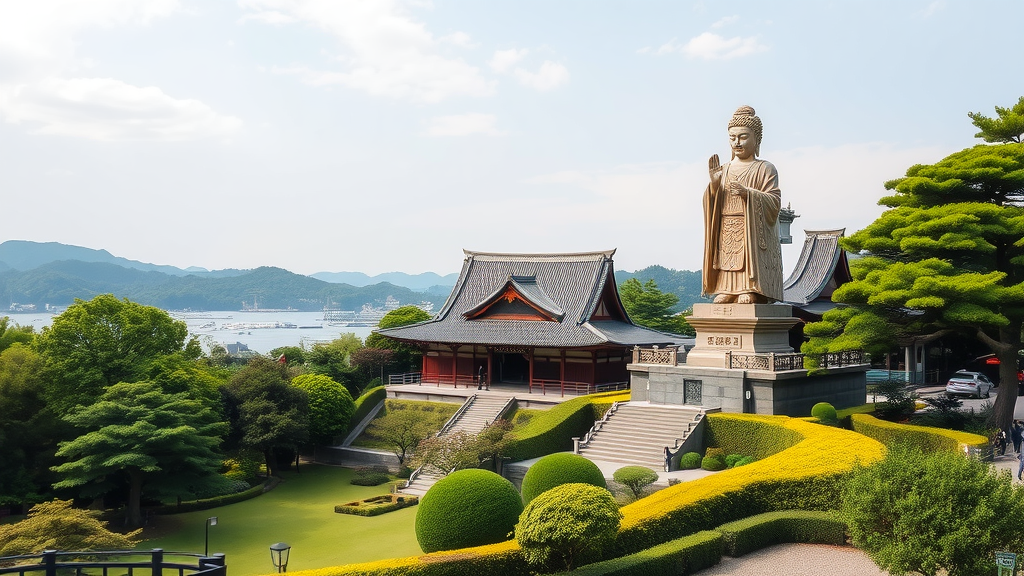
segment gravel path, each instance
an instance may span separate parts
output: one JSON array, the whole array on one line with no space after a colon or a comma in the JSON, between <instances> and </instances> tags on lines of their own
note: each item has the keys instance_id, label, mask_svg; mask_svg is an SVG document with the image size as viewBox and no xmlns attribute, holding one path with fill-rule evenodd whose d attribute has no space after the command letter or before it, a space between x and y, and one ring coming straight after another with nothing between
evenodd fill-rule
<instances>
[{"instance_id":1,"label":"gravel path","mask_svg":"<svg viewBox=\"0 0 1024 576\"><path fill-rule=\"evenodd\" d=\"M696 573L697 576L758 575L785 576L818 576L825 573L831 576L888 576L887 572L881 571L865 553L853 547L824 545L800 544L781 544L762 549L738 558L723 557L718 565Z\"/></svg>"}]
</instances>

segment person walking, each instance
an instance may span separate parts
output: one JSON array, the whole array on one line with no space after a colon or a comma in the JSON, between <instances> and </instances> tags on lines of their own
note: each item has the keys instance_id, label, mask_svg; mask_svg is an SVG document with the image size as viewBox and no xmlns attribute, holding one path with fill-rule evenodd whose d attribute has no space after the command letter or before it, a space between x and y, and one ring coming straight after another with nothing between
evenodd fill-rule
<instances>
[{"instance_id":1,"label":"person walking","mask_svg":"<svg viewBox=\"0 0 1024 576\"><path fill-rule=\"evenodd\" d=\"M1022 440L1024 440L1024 424L1019 420L1014 420L1011 426L1011 436L1014 452L1020 455Z\"/></svg>"},{"instance_id":2,"label":"person walking","mask_svg":"<svg viewBox=\"0 0 1024 576\"><path fill-rule=\"evenodd\" d=\"M1021 476L1024 475L1024 454L1018 454L1018 459L1020 462L1018 469L1017 477L1019 481L1024 481L1024 477Z\"/></svg>"}]
</instances>

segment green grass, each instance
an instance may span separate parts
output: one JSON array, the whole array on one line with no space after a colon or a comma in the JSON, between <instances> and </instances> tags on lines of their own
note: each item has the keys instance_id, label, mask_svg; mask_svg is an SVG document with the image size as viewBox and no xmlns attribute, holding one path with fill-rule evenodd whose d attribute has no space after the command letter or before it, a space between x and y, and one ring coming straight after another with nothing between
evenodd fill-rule
<instances>
[{"instance_id":1,"label":"green grass","mask_svg":"<svg viewBox=\"0 0 1024 576\"><path fill-rule=\"evenodd\" d=\"M162 548L166 551L203 553L206 517L218 516L218 525L210 528L210 553L225 552L230 575L242 576L275 572L270 559L269 545L283 541L292 546L288 571L323 567L421 554L414 532L416 506L373 517L365 517L334 513L334 505L386 493L389 486L363 487L349 484L355 472L346 468L311 465L303 465L299 473L287 472L282 474L284 481L274 490L250 500L204 511L155 517L154 527L147 527L142 537L151 538L139 544L138 549Z\"/></svg>"},{"instance_id":2,"label":"green grass","mask_svg":"<svg viewBox=\"0 0 1024 576\"><path fill-rule=\"evenodd\" d=\"M863 405L837 410L837 416L840 420L853 414L860 414L865 413L870 414L874 412L875 408L875 403L868 403Z\"/></svg>"},{"instance_id":3,"label":"green grass","mask_svg":"<svg viewBox=\"0 0 1024 576\"><path fill-rule=\"evenodd\" d=\"M376 418L381 418L390 410L400 409L420 411L426 413L425 417L436 414L440 415L438 424L432 434L437 432L450 417L458 411L462 404L458 403L420 401L393 399L387 399L385 403L385 409L380 411ZM374 437L367 430L352 442L351 446L388 451L392 450L392 444Z\"/></svg>"}]
</instances>

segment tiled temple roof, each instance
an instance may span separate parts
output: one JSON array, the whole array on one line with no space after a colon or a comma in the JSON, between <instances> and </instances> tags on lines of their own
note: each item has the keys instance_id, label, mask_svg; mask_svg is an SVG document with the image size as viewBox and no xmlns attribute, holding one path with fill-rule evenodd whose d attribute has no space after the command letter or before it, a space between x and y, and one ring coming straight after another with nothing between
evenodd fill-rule
<instances>
[{"instance_id":1,"label":"tiled temple roof","mask_svg":"<svg viewBox=\"0 0 1024 576\"><path fill-rule=\"evenodd\" d=\"M616 309L622 308L614 287L613 250L607 251L567 254L502 254L467 251L460 276L445 304L433 319L414 325L379 330L379 334L404 341L543 347L581 347L605 345L636 345L669 344L678 338L632 324L622 311L623 320L609 319L591 320L602 301L606 284L611 281L611 298ZM480 318L470 319L510 285L535 306L549 313L556 321Z\"/></svg>"},{"instance_id":2,"label":"tiled temple roof","mask_svg":"<svg viewBox=\"0 0 1024 576\"><path fill-rule=\"evenodd\" d=\"M830 303L831 290L850 279L849 267L845 254L838 241L844 234L845 228L836 230L806 231L806 238L799 259L790 276L784 283L784 302L803 308L820 297L828 298Z\"/></svg>"}]
</instances>

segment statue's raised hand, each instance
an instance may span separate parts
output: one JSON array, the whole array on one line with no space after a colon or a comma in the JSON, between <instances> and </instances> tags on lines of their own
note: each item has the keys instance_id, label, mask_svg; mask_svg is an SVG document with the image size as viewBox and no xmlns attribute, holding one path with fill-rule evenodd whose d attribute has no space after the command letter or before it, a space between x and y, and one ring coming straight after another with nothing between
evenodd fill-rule
<instances>
[{"instance_id":1,"label":"statue's raised hand","mask_svg":"<svg viewBox=\"0 0 1024 576\"><path fill-rule=\"evenodd\" d=\"M722 167L721 166L719 156L715 154L710 157L708 165L709 165L709 173L711 185L711 191L717 193L721 186Z\"/></svg>"}]
</instances>

